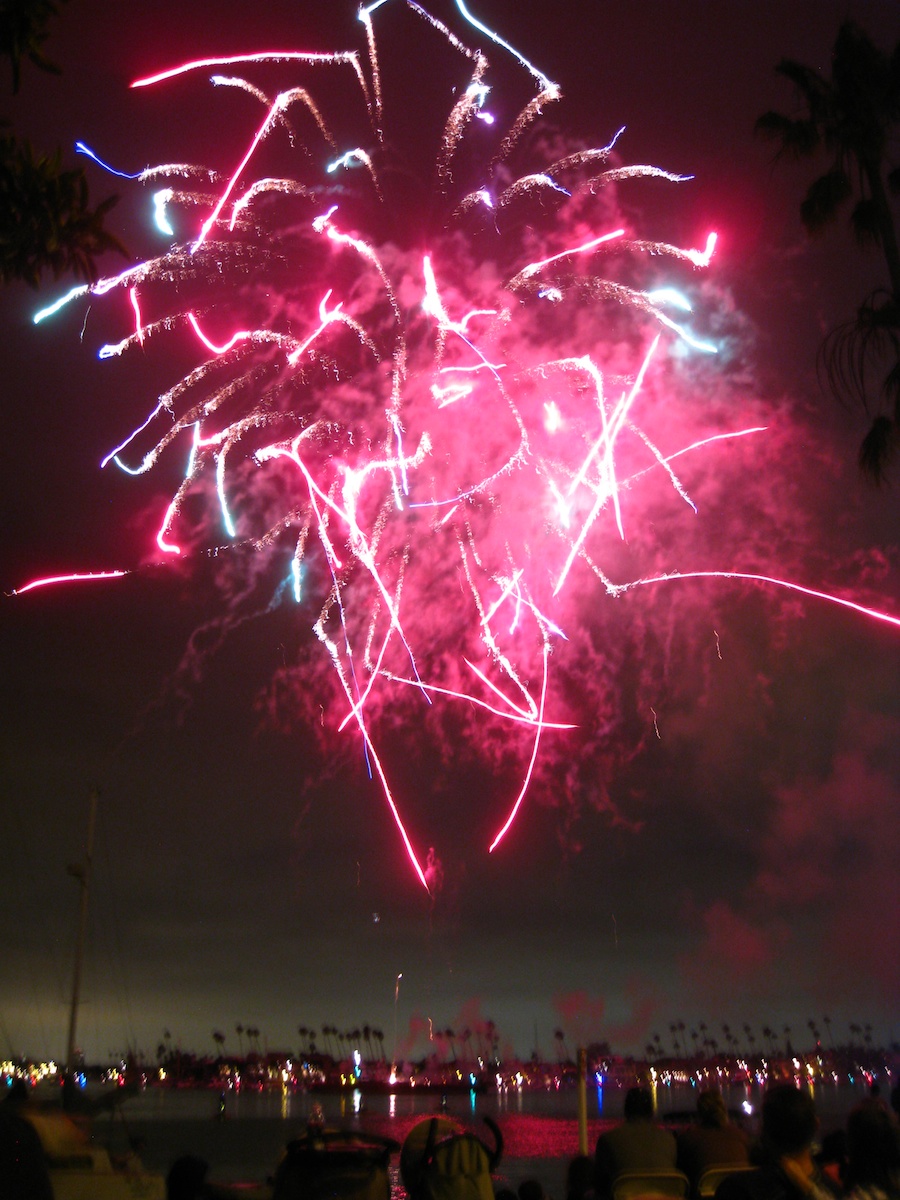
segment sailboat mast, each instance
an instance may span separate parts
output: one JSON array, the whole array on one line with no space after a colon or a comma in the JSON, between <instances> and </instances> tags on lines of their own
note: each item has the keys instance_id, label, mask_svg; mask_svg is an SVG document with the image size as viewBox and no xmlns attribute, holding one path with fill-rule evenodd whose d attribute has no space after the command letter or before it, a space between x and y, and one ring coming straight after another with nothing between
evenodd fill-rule
<instances>
[{"instance_id":1,"label":"sailboat mast","mask_svg":"<svg viewBox=\"0 0 900 1200\"><path fill-rule=\"evenodd\" d=\"M84 864L69 866L69 873L79 880L81 888L79 920L73 976L72 993L66 1055L66 1076L70 1075L75 1065L77 1017L79 1005L84 954L87 930L88 910L92 865L94 836L99 795L96 788L91 790L87 838Z\"/></svg>"}]
</instances>

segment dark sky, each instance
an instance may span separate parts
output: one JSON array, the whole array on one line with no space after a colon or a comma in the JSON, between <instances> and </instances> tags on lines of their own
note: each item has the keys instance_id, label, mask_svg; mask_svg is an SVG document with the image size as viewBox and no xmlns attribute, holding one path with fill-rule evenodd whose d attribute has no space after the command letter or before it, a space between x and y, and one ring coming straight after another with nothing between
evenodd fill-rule
<instances>
[{"instance_id":1,"label":"dark sky","mask_svg":"<svg viewBox=\"0 0 900 1200\"><path fill-rule=\"evenodd\" d=\"M496 1022L505 1054L554 1053L553 1030L637 1052L672 1023L792 1028L801 1044L827 1013L837 1038L868 1021L879 1039L897 1038L900 630L779 589L708 580L640 588L616 599L579 563L553 655L555 720L574 719L579 729L547 736L536 779L508 839L490 856L486 847L520 785L530 746L467 709L427 718L406 696L373 701L373 728L420 856L434 846L444 879L429 898L409 866L379 787L367 779L358 735L336 732L344 713L324 651L311 632L318 604L293 605L279 588L278 552L160 563L152 538L179 480L175 460L136 480L98 462L199 359L183 337L101 363L96 349L129 333L124 294L78 302L39 327L30 318L71 282L3 291L0 582L6 593L43 573L128 568L126 578L3 598L0 614L3 678L0 749L5 886L0 1047L14 1053L63 1053L78 890L65 868L83 852L90 788L101 789L90 938L79 1038L90 1058L158 1045L166 1029L184 1046L211 1051L211 1030L254 1024L272 1048L297 1045L297 1027L373 1025L421 1052L429 1019L440 1030ZM637 422L667 453L708 433L764 424L767 432L691 458L679 475L700 510L696 516L668 487L637 485L623 494L624 546L604 527L589 553L616 580L669 570L734 570L773 575L899 614L896 482L877 492L858 479L854 455L865 421L821 395L814 368L819 340L882 280L878 255L860 255L842 228L811 244L796 213L812 165L778 165L751 133L756 115L793 102L772 68L784 56L826 68L838 23L851 14L886 48L900 35L894 0L736 3L488 0L472 7L564 90L551 115L556 129L600 147L624 124L619 159L695 176L689 184L631 181L603 194L602 204L639 236L698 247L715 228L721 245L707 273L671 272L692 290L698 326L721 341L721 354L697 362L671 334ZM364 49L352 5L134 2L111 19L101 0L71 0L47 44L60 78L26 67L21 95L5 107L16 126L46 148L82 140L123 171L182 160L231 170L260 120L246 94L208 87L205 74L133 92L131 80L189 59L269 49ZM464 73L436 35L391 0L375 16L385 83L385 125L403 162L437 142L429 122L448 113ZM570 325L525 326L521 355L556 336L562 353L594 353L615 375L636 371L648 321L631 337L607 310L583 305ZM449 661L454 635L443 563L411 556L412 629L437 633L427 664ZM111 225L139 258L166 249L149 227L150 189L89 167L92 195L121 194ZM510 119L530 93L529 77L443 3L430 9L491 60L492 103ZM320 83L325 117L352 129L347 77ZM320 81L285 66L244 71L263 89ZM310 551L310 592L322 603L323 558ZM398 222L412 228L423 207L412 186ZM490 257L470 274L486 290L496 274ZM455 252L481 256L483 241Z\"/></svg>"}]
</instances>

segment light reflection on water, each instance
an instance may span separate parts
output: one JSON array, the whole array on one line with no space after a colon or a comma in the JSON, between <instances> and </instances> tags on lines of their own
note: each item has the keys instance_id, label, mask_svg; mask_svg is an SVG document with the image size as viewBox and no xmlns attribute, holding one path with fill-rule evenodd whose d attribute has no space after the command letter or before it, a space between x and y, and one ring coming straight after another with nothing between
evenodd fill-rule
<instances>
[{"instance_id":1,"label":"light reflection on water","mask_svg":"<svg viewBox=\"0 0 900 1200\"><path fill-rule=\"evenodd\" d=\"M504 1149L497 1180L515 1188L526 1178L537 1178L551 1196L563 1197L566 1165L579 1151L576 1090L553 1092L505 1092L474 1096L470 1094L403 1093L392 1095L366 1095L349 1090L339 1093L227 1093L224 1120L218 1120L219 1096L215 1090L149 1089L122 1105L126 1130L145 1139L142 1157L149 1168L165 1171L180 1154L198 1154L211 1164L211 1181L261 1180L272 1172L286 1143L303 1132L313 1104L321 1104L328 1126L389 1137L401 1144L416 1123L437 1113L460 1121L492 1144L491 1134L481 1121L485 1115L494 1118L503 1133ZM867 1094L864 1084L816 1088L815 1097L823 1132L843 1124L849 1110ZM605 1087L588 1092L588 1144L590 1153L601 1130L621 1118L625 1089ZM657 1099L660 1115L696 1108L696 1090L682 1086L658 1089ZM738 1110L746 1099L757 1108L762 1090L737 1087L724 1092L729 1107ZM406 1200L397 1177L396 1155L392 1166L393 1200Z\"/></svg>"},{"instance_id":2,"label":"light reflection on water","mask_svg":"<svg viewBox=\"0 0 900 1200\"><path fill-rule=\"evenodd\" d=\"M240 1121L278 1118L287 1123L305 1124L314 1103L322 1105L327 1123L346 1128L365 1130L401 1140L416 1121L439 1112L469 1124L479 1124L483 1116L491 1117L518 1146L528 1139L519 1130L527 1130L545 1142L570 1138L572 1128L577 1128L577 1095L575 1089L548 1091L458 1092L444 1095L437 1092L364 1093L348 1088L340 1092L229 1092L223 1097L227 1120ZM208 1120L218 1114L221 1093L201 1088L151 1088L127 1100L124 1106L128 1119L142 1121L181 1121ZM862 1081L855 1085L818 1086L812 1091L823 1128L844 1122L849 1111L869 1093ZM622 1120L625 1087L588 1087L587 1099L588 1125L599 1130L605 1123ZM675 1112L692 1112L696 1108L697 1088L675 1085L656 1089L656 1107L662 1120ZM722 1093L731 1111L756 1111L762 1100L762 1087L728 1086ZM557 1134L540 1132L556 1128Z\"/></svg>"},{"instance_id":3,"label":"light reflection on water","mask_svg":"<svg viewBox=\"0 0 900 1200\"><path fill-rule=\"evenodd\" d=\"M394 1130L407 1130L417 1119L440 1112L471 1124L486 1115L511 1128L543 1119L567 1126L577 1122L577 1096L574 1089L554 1091L521 1091L514 1089L483 1094L461 1092L445 1095L425 1091L388 1094L365 1094L349 1088L339 1092L228 1092L224 1098L227 1120L275 1119L304 1124L314 1103L321 1104L329 1124L382 1132L402 1140ZM130 1120L199 1120L215 1118L219 1110L219 1093L213 1089L177 1089L149 1088L125 1101L124 1109ZM851 1108L868 1094L865 1083L815 1087L813 1094L822 1125L842 1122ZM607 1086L587 1089L587 1107L589 1124L621 1120L625 1088ZM684 1084L657 1088L656 1099L661 1119L674 1112L693 1112L698 1090ZM723 1096L731 1110L740 1110L747 1102L755 1112L762 1098L762 1088L739 1085L723 1089Z\"/></svg>"}]
</instances>

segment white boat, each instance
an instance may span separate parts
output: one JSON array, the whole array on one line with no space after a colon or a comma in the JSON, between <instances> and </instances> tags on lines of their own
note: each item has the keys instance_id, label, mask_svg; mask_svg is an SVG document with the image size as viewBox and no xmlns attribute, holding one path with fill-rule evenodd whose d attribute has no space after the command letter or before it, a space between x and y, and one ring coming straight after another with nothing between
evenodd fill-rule
<instances>
[{"instance_id":1,"label":"white boat","mask_svg":"<svg viewBox=\"0 0 900 1200\"><path fill-rule=\"evenodd\" d=\"M54 1200L166 1200L166 1181L161 1174L145 1171L136 1155L128 1155L114 1160L106 1149L92 1144L89 1129L57 1107L26 1104L19 1111L38 1134L48 1169Z\"/></svg>"}]
</instances>

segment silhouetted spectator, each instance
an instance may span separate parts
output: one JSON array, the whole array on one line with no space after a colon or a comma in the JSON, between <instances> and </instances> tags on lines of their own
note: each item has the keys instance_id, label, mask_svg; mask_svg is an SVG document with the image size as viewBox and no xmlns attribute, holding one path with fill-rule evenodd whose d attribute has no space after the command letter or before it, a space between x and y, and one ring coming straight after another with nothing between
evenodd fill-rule
<instances>
[{"instance_id":1,"label":"silhouetted spectator","mask_svg":"<svg viewBox=\"0 0 900 1200\"><path fill-rule=\"evenodd\" d=\"M169 1170L166 1181L166 1190L167 1200L200 1200L207 1195L206 1182L209 1165L204 1159L193 1155L185 1155L174 1162Z\"/></svg>"},{"instance_id":2,"label":"silhouetted spectator","mask_svg":"<svg viewBox=\"0 0 900 1200\"><path fill-rule=\"evenodd\" d=\"M812 1147L819 1126L811 1094L790 1085L779 1085L767 1091L763 1099L761 1140L759 1149L762 1165L756 1170L736 1174L725 1179L716 1190L715 1200L831 1200L838 1192L813 1160Z\"/></svg>"},{"instance_id":3,"label":"silhouetted spectator","mask_svg":"<svg viewBox=\"0 0 900 1200\"><path fill-rule=\"evenodd\" d=\"M595 1161L588 1155L579 1155L571 1159L567 1167L565 1184L566 1194L566 1200L593 1200L595 1177Z\"/></svg>"},{"instance_id":4,"label":"silhouetted spectator","mask_svg":"<svg viewBox=\"0 0 900 1200\"><path fill-rule=\"evenodd\" d=\"M900 1129L883 1104L870 1101L861 1105L850 1113L847 1124L847 1161L844 1183L851 1200L897 1200L900 1196Z\"/></svg>"},{"instance_id":5,"label":"silhouetted spectator","mask_svg":"<svg viewBox=\"0 0 900 1200\"><path fill-rule=\"evenodd\" d=\"M601 1197L610 1197L613 1184L618 1175L626 1171L674 1169L676 1164L676 1142L673 1135L656 1124L653 1099L648 1089L633 1087L626 1093L624 1105L625 1122L598 1137L595 1156L595 1187Z\"/></svg>"},{"instance_id":6,"label":"silhouetted spectator","mask_svg":"<svg viewBox=\"0 0 900 1200\"><path fill-rule=\"evenodd\" d=\"M819 1166L835 1186L842 1188L846 1170L847 1153L846 1148L846 1132L843 1128L832 1130L822 1138L820 1150L816 1156L816 1161Z\"/></svg>"},{"instance_id":7,"label":"silhouetted spectator","mask_svg":"<svg viewBox=\"0 0 900 1200\"><path fill-rule=\"evenodd\" d=\"M542 1184L537 1180L532 1178L524 1180L519 1184L518 1191L518 1200L548 1200Z\"/></svg>"},{"instance_id":8,"label":"silhouetted spectator","mask_svg":"<svg viewBox=\"0 0 900 1200\"><path fill-rule=\"evenodd\" d=\"M700 1092L697 1102L698 1124L679 1133L676 1140L678 1148L677 1167L688 1176L692 1189L696 1190L700 1177L708 1168L727 1164L747 1165L749 1161L747 1136L729 1121L726 1105L720 1091L711 1089Z\"/></svg>"},{"instance_id":9,"label":"silhouetted spectator","mask_svg":"<svg viewBox=\"0 0 900 1200\"><path fill-rule=\"evenodd\" d=\"M27 1088L21 1080L17 1080L11 1086L0 1107L0 1196L5 1200L53 1200L53 1191L42 1144L35 1128L24 1115L29 1102Z\"/></svg>"}]
</instances>

